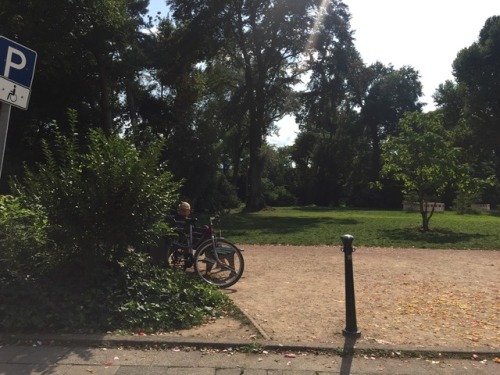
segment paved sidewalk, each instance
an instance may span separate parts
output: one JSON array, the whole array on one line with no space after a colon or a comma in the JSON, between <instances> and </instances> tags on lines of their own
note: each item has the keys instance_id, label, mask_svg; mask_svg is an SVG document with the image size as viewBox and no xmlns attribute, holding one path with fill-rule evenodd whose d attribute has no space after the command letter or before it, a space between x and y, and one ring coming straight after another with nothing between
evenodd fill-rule
<instances>
[{"instance_id":1,"label":"paved sidewalk","mask_svg":"<svg viewBox=\"0 0 500 375\"><path fill-rule=\"evenodd\" d=\"M205 341L185 338L177 340L171 338L91 336L65 335L61 336L41 336L33 341L27 337L10 337L10 343L0 336L0 375L36 375L40 374L63 375L160 375L262 375L399 374L497 374L500 370L500 364L495 362L496 353L483 353L471 355L465 352L425 352L417 353L403 350L391 352L357 348L353 339L347 338L342 348L326 347L298 346L262 341L243 342ZM350 352L354 350L354 355L340 356L343 349ZM406 357L411 353L418 357Z\"/></svg>"}]
</instances>

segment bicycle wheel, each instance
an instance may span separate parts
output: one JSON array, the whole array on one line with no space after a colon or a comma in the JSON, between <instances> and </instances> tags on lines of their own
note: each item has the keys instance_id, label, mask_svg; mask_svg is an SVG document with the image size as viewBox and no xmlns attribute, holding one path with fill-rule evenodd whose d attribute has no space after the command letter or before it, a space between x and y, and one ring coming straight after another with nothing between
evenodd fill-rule
<instances>
[{"instance_id":1,"label":"bicycle wheel","mask_svg":"<svg viewBox=\"0 0 500 375\"><path fill-rule=\"evenodd\" d=\"M244 260L241 252L234 244L222 239L215 239L216 244L215 249L211 240L200 246L195 253L195 271L202 279L221 288L226 288L236 283L242 276L244 269Z\"/></svg>"}]
</instances>

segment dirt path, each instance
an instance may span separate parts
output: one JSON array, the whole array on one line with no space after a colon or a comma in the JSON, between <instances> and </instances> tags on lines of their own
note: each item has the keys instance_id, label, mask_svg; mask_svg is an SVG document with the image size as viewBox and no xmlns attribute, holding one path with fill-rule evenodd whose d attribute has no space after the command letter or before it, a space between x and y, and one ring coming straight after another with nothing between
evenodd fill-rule
<instances>
[{"instance_id":1,"label":"dirt path","mask_svg":"<svg viewBox=\"0 0 500 375\"><path fill-rule=\"evenodd\" d=\"M359 342L421 347L477 348L498 349L500 345L500 251L473 251L370 248L357 248L353 257L357 320L362 336ZM342 330L345 326L344 256L339 247L310 247L245 245L245 275L228 294L265 332L272 340L302 343L343 343ZM222 321L182 333L188 336L207 336L233 338L247 338L255 333L231 320Z\"/></svg>"}]
</instances>

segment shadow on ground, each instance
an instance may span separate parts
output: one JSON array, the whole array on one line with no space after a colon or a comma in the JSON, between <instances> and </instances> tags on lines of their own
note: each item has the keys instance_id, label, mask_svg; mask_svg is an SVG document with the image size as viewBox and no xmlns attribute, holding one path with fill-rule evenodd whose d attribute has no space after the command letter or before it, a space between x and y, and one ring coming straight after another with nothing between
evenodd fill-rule
<instances>
[{"instance_id":1,"label":"shadow on ground","mask_svg":"<svg viewBox=\"0 0 500 375\"><path fill-rule=\"evenodd\" d=\"M474 234L459 232L455 232L450 230L439 228L434 228L428 232L424 233L416 227L412 227L408 228L384 229L379 231L384 238L388 238L395 241L416 241L421 242L424 237L425 241L432 244L451 244L463 242L468 242L472 240L479 241L487 236L479 234Z\"/></svg>"}]
</instances>

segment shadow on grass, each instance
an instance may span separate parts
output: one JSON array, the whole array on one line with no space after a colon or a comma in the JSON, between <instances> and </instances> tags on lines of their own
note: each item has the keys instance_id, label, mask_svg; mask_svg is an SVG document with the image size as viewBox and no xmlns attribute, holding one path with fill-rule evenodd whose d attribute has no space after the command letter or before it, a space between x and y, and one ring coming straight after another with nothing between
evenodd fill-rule
<instances>
[{"instance_id":1,"label":"shadow on grass","mask_svg":"<svg viewBox=\"0 0 500 375\"><path fill-rule=\"evenodd\" d=\"M292 208L293 211L312 212L324 212L341 211L341 209L321 206L298 206Z\"/></svg>"},{"instance_id":2,"label":"shadow on grass","mask_svg":"<svg viewBox=\"0 0 500 375\"><path fill-rule=\"evenodd\" d=\"M417 227L410 227L408 228L386 229L384 230L379 230L383 237L398 241L411 241L420 242L424 241L428 243L437 244L451 244L470 241L471 240L484 238L487 236L480 234L476 234L457 232L448 229L440 228L434 228L427 232L423 232Z\"/></svg>"},{"instance_id":3,"label":"shadow on grass","mask_svg":"<svg viewBox=\"0 0 500 375\"><path fill-rule=\"evenodd\" d=\"M355 225L360 223L359 221L352 219L318 218L279 217L244 215L241 216L233 215L230 221L226 221L223 225L225 231L231 235L244 235L248 230L259 231L263 233L284 234L293 233L297 231L301 231L318 227L332 226L337 225Z\"/></svg>"}]
</instances>

